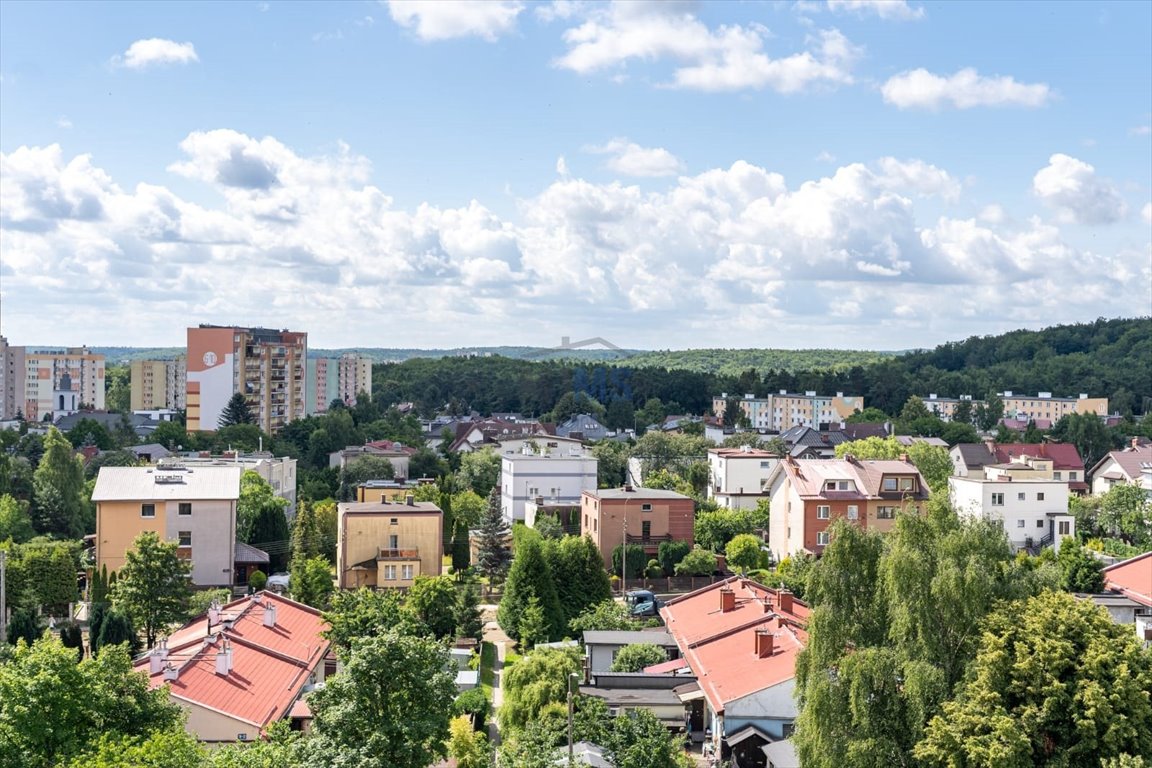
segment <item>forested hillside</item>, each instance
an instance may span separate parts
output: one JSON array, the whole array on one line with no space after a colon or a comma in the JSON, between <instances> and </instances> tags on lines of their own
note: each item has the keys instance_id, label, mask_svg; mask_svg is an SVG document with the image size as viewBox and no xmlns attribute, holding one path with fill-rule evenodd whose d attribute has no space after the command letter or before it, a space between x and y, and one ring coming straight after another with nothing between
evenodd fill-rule
<instances>
[{"instance_id":1,"label":"forested hillside","mask_svg":"<svg viewBox=\"0 0 1152 768\"><path fill-rule=\"evenodd\" d=\"M565 392L584 392L605 405L623 398L639 409L652 397L685 412L700 413L711 407L711 398L721 392L763 395L780 389L863 395L867 404L894 415L911 395L972 396L980 398L992 391L1012 390L1023 393L1050 391L1056 396L1074 396L1081 392L1110 398L1113 411L1143 413L1152 405L1152 317L1058 326L1040 331L1021 331L945 344L930 351L916 352L849 367L837 366L834 356L826 365L836 366L793 371L784 366L749 367L738 374L677 368L678 358L698 367L705 354L721 361L724 351L696 351L689 353L647 353L667 356L667 367L645 365L645 356L604 365L563 361L534 362L497 356L417 359L374 367L374 386L383 403L411 401L426 412L451 402L453 411L515 411L536 415L548 412Z\"/></svg>"}]
</instances>

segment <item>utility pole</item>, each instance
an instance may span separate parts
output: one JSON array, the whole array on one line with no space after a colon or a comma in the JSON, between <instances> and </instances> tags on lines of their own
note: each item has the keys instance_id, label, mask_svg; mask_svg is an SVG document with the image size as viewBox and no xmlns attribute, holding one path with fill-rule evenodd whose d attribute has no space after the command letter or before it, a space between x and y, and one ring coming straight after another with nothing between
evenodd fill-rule
<instances>
[{"instance_id":1,"label":"utility pole","mask_svg":"<svg viewBox=\"0 0 1152 768\"><path fill-rule=\"evenodd\" d=\"M6 591L6 568L7 552L4 550L0 550L0 643L6 642L7 618Z\"/></svg>"}]
</instances>

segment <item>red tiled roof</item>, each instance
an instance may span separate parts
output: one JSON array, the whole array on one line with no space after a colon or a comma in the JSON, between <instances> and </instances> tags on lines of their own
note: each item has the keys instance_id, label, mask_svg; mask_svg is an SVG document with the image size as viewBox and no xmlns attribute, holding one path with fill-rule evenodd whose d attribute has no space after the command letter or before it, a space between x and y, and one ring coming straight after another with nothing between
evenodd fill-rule
<instances>
[{"instance_id":1,"label":"red tiled roof","mask_svg":"<svg viewBox=\"0 0 1152 768\"><path fill-rule=\"evenodd\" d=\"M648 674L669 674L690 665L682 658L678 658L645 667L643 671Z\"/></svg>"},{"instance_id":2,"label":"red tiled roof","mask_svg":"<svg viewBox=\"0 0 1152 768\"><path fill-rule=\"evenodd\" d=\"M209 629L207 614L192 621L172 634L167 640L168 662L178 669L178 679L165 683L163 671L150 675L150 688L169 685L172 696L227 715L261 729L286 715L299 697L311 674L324 659L330 644L320 634L328 627L315 609L270 592L260 592L255 600L245 597L223 606ZM227 675L216 674L216 656L226 645L232 649L232 669ZM139 671L149 672L151 658L146 654L134 665ZM264 626L264 619L270 605L275 607L275 626Z\"/></svg>"},{"instance_id":3,"label":"red tiled roof","mask_svg":"<svg viewBox=\"0 0 1152 768\"><path fill-rule=\"evenodd\" d=\"M796 656L805 644L809 608L799 600L793 599L791 611L785 612L780 608L780 591L740 577L734 577L669 601L661 610L668 631L676 641L684 658L697 676L699 684L714 711L722 713L727 703L794 678ZM772 632L774 649L770 656L760 657L755 653L758 629ZM734 607L728 611L721 610L721 589L731 589L734 593Z\"/></svg>"},{"instance_id":4,"label":"red tiled roof","mask_svg":"<svg viewBox=\"0 0 1152 768\"><path fill-rule=\"evenodd\" d=\"M1118 563L1109 566L1103 569L1106 588L1118 591L1133 600L1146 606L1152 607L1152 552L1148 552Z\"/></svg>"},{"instance_id":5,"label":"red tiled roof","mask_svg":"<svg viewBox=\"0 0 1152 768\"><path fill-rule=\"evenodd\" d=\"M1037 458L1045 458L1053 460L1053 470L1084 470L1084 463L1075 446L1069 443L1011 444L1001 444L997 443L994 447L997 463L1004 463L1009 462L1013 459L1025 455Z\"/></svg>"}]
</instances>

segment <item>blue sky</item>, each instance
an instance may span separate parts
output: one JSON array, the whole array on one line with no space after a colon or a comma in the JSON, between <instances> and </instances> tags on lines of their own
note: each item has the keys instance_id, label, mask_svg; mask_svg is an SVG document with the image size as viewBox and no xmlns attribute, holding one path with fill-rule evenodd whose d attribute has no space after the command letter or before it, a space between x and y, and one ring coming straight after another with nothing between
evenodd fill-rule
<instances>
[{"instance_id":1,"label":"blue sky","mask_svg":"<svg viewBox=\"0 0 1152 768\"><path fill-rule=\"evenodd\" d=\"M0 3L0 330L14 344L180 345L185 325L203 322L268 325L309 331L312 346L554 345L561 336L602 336L631 347L749 346L903 348L1009 329L1152 312L1152 3L699 2L695 3L346 2L318 4L270 1L233 3Z\"/></svg>"}]
</instances>

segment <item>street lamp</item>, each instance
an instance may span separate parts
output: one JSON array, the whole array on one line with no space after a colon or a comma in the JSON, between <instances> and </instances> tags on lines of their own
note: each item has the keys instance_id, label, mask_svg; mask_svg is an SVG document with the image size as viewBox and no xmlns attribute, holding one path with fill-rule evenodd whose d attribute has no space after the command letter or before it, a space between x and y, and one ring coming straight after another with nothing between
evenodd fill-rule
<instances>
[{"instance_id":1,"label":"street lamp","mask_svg":"<svg viewBox=\"0 0 1152 768\"><path fill-rule=\"evenodd\" d=\"M568 731L567 735L568 741L568 762L569 766L574 766L574 749L573 732L574 710L574 700L572 686L572 681L580 677L575 673L569 673L567 679L567 687Z\"/></svg>"}]
</instances>

